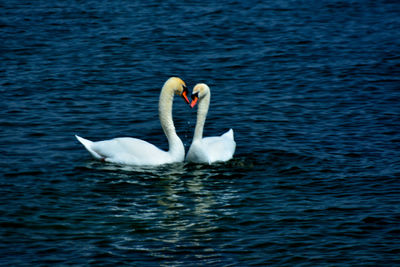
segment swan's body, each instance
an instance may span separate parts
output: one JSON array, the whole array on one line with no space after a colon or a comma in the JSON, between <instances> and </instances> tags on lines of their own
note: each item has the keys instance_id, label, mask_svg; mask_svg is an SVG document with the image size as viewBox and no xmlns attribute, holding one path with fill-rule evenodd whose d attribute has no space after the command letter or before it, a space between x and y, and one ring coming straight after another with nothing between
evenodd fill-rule
<instances>
[{"instance_id":1,"label":"swan's body","mask_svg":"<svg viewBox=\"0 0 400 267\"><path fill-rule=\"evenodd\" d=\"M187 91L185 84L180 78L172 77L166 81L161 91L159 102L159 116L161 124L169 144L169 151L164 151L149 143L139 139L127 137L117 138L109 140L95 142L76 136L76 137L90 153L94 158L113 163L132 165L158 165L183 161L185 154L184 146L180 138L177 136L172 118L172 107L174 94L177 93L184 97L188 103L186 95Z\"/></svg>"},{"instance_id":2,"label":"swan's body","mask_svg":"<svg viewBox=\"0 0 400 267\"><path fill-rule=\"evenodd\" d=\"M210 88L205 84L197 84L194 88L192 94L193 100L191 106L192 107L196 104L197 100L199 101L197 115L197 119L194 136L186 158L187 161L199 163L207 163L209 164L220 161L227 161L231 159L235 151L236 145L232 129L220 136L203 138L203 130L210 103Z\"/></svg>"}]
</instances>

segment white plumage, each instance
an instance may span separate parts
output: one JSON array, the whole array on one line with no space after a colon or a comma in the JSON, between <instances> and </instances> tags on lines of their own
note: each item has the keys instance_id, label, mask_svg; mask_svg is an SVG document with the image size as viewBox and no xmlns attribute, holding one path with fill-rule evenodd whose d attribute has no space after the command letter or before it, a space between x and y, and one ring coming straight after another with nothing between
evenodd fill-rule
<instances>
[{"instance_id":1,"label":"white plumage","mask_svg":"<svg viewBox=\"0 0 400 267\"><path fill-rule=\"evenodd\" d=\"M205 84L202 83L195 86L192 93L192 98L193 98L191 106L192 108L198 102L197 120L193 140L186 157L187 161L199 163L207 163L209 164L220 161L227 161L231 159L235 151L236 145L232 129L220 136L203 138L203 130L206 118L208 112L210 99L211 95L209 87Z\"/></svg>"},{"instance_id":2,"label":"white plumage","mask_svg":"<svg viewBox=\"0 0 400 267\"><path fill-rule=\"evenodd\" d=\"M188 103L186 85L180 78L172 77L166 81L161 91L159 102L159 115L161 124L169 144L169 151L164 151L145 141L135 138L125 137L102 141L93 142L76 135L76 137L90 153L94 158L114 163L130 165L159 165L168 163L183 162L185 154L184 146L180 138L177 136L172 118L172 107L174 94L176 93L182 96Z\"/></svg>"}]
</instances>

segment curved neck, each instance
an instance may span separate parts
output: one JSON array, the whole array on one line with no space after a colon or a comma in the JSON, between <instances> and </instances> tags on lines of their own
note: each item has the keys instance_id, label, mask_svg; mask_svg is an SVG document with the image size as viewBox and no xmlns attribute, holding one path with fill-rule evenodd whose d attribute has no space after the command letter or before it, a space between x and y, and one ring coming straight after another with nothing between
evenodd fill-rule
<instances>
[{"instance_id":1,"label":"curved neck","mask_svg":"<svg viewBox=\"0 0 400 267\"><path fill-rule=\"evenodd\" d=\"M197 120L195 128L195 131L193 139L194 140L202 139L203 135L203 130L205 122L209 107L210 99L210 92L203 97L203 98L199 100L197 115Z\"/></svg>"},{"instance_id":2,"label":"curved neck","mask_svg":"<svg viewBox=\"0 0 400 267\"><path fill-rule=\"evenodd\" d=\"M169 148L168 153L177 158L184 158L184 148L183 144L181 140L176 133L173 121L172 114L172 107L174 95L174 90L167 84L165 84L161 91L159 102L159 117L161 125L166 136L168 140Z\"/></svg>"}]
</instances>

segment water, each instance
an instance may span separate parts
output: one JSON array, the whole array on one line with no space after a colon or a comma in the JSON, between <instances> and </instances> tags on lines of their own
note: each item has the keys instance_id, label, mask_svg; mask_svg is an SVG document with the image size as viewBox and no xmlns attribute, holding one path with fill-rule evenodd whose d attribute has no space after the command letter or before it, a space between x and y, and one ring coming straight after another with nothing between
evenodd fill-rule
<instances>
[{"instance_id":1,"label":"water","mask_svg":"<svg viewBox=\"0 0 400 267\"><path fill-rule=\"evenodd\" d=\"M0 3L0 81L1 99L0 120L0 193L0 264L6 266L59 265L242 266L256 265L297 266L399 265L400 241L400 124L400 42L398 37L400 5L398 1L249 1L222 1L217 2L137 1L8 1ZM94 161L74 137L74 133L96 141L125 135L140 138L167 150L167 145L157 117L158 96L163 83L169 76L180 76L191 88L198 82L206 82L212 90L211 105L205 128L205 136L219 135L230 128L234 128L237 147L234 159L226 163L207 165L182 163L150 168L112 165ZM179 135L188 150L194 130L196 110L190 110L181 99L176 98L174 104L174 121Z\"/></svg>"}]
</instances>

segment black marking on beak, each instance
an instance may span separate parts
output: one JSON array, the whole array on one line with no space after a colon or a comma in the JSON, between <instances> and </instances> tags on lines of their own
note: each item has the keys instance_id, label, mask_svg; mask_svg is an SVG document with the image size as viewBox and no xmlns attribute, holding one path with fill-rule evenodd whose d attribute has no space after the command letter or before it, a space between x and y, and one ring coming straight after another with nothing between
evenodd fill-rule
<instances>
[{"instance_id":1,"label":"black marking on beak","mask_svg":"<svg viewBox=\"0 0 400 267\"><path fill-rule=\"evenodd\" d=\"M198 98L198 92L197 92L193 94L191 94L191 99L194 100L196 98Z\"/></svg>"},{"instance_id":2,"label":"black marking on beak","mask_svg":"<svg viewBox=\"0 0 400 267\"><path fill-rule=\"evenodd\" d=\"M182 85L183 89L182 96L186 103L189 104L190 102L187 96L188 96L189 92L186 86L184 85Z\"/></svg>"},{"instance_id":3,"label":"black marking on beak","mask_svg":"<svg viewBox=\"0 0 400 267\"><path fill-rule=\"evenodd\" d=\"M199 98L198 97L198 92L194 94L191 94L191 98L192 100L190 104L190 107L193 108L197 103Z\"/></svg>"}]
</instances>

